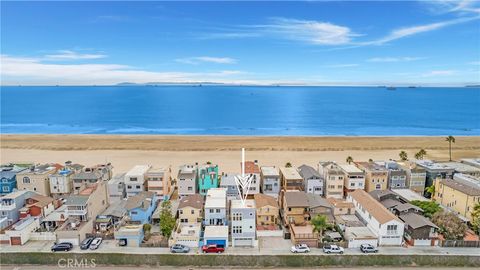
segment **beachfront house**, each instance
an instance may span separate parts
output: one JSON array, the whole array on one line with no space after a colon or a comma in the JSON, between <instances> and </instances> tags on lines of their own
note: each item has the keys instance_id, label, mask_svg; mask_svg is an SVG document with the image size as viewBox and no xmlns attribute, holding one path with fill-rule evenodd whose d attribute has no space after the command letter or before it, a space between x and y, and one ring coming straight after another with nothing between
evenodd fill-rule
<instances>
[{"instance_id":1,"label":"beachfront house","mask_svg":"<svg viewBox=\"0 0 480 270\"><path fill-rule=\"evenodd\" d=\"M347 201L352 202L355 206L355 210L356 214L378 238L378 242L380 246L399 246L403 243L404 227L404 223L378 201L363 190L358 189L348 194Z\"/></svg>"},{"instance_id":2,"label":"beachfront house","mask_svg":"<svg viewBox=\"0 0 480 270\"><path fill-rule=\"evenodd\" d=\"M126 173L125 178L125 182L127 198L129 198L136 195L141 192L146 190L146 178L145 176L148 171L151 167L148 165L135 165L131 170Z\"/></svg>"},{"instance_id":3,"label":"beachfront house","mask_svg":"<svg viewBox=\"0 0 480 270\"><path fill-rule=\"evenodd\" d=\"M374 162L355 162L356 166L365 173L365 191L370 192L374 190L386 190L388 187L388 177L389 173L387 168Z\"/></svg>"},{"instance_id":4,"label":"beachfront house","mask_svg":"<svg viewBox=\"0 0 480 270\"><path fill-rule=\"evenodd\" d=\"M227 225L227 208L226 189L222 188L212 188L208 189L205 201L204 214L204 225L215 225L220 226Z\"/></svg>"},{"instance_id":5,"label":"beachfront house","mask_svg":"<svg viewBox=\"0 0 480 270\"><path fill-rule=\"evenodd\" d=\"M236 174L232 173L223 173L220 180L220 188L225 188L227 193L227 199L228 201L236 199L240 199L240 192L238 187L236 183Z\"/></svg>"},{"instance_id":6,"label":"beachfront house","mask_svg":"<svg viewBox=\"0 0 480 270\"><path fill-rule=\"evenodd\" d=\"M26 168L14 166L15 165L10 165L12 166L2 166L0 169L0 195L5 195L12 192L16 189L17 189L17 185L16 174L20 172L26 170Z\"/></svg>"},{"instance_id":7,"label":"beachfront house","mask_svg":"<svg viewBox=\"0 0 480 270\"><path fill-rule=\"evenodd\" d=\"M415 164L417 163L411 162L406 162L404 163L399 163L402 168L406 171L407 177L407 183L408 188L420 194L423 194L425 190L426 186L425 187L426 177L426 170Z\"/></svg>"},{"instance_id":8,"label":"beachfront house","mask_svg":"<svg viewBox=\"0 0 480 270\"><path fill-rule=\"evenodd\" d=\"M271 196L277 199L278 198L281 187L280 176L278 168L274 166L262 166L261 169L261 190L263 194Z\"/></svg>"},{"instance_id":9,"label":"beachfront house","mask_svg":"<svg viewBox=\"0 0 480 270\"><path fill-rule=\"evenodd\" d=\"M197 167L197 180L199 193L204 196L207 195L208 190L212 188L218 188L219 186L219 182L218 165L209 164L205 164Z\"/></svg>"},{"instance_id":10,"label":"beachfront house","mask_svg":"<svg viewBox=\"0 0 480 270\"><path fill-rule=\"evenodd\" d=\"M230 217L231 225L230 223L232 244L233 247L240 246L248 246L252 247L257 245L256 240L256 206L254 200L248 199L243 202L240 200L232 200L230 210Z\"/></svg>"},{"instance_id":11,"label":"beachfront house","mask_svg":"<svg viewBox=\"0 0 480 270\"><path fill-rule=\"evenodd\" d=\"M441 163L435 162L431 160L417 160L416 163L418 167L425 169L426 173L426 178L425 187L429 187L435 184L436 179L452 179L455 171L455 168L452 167L444 163Z\"/></svg>"},{"instance_id":12,"label":"beachfront house","mask_svg":"<svg viewBox=\"0 0 480 270\"><path fill-rule=\"evenodd\" d=\"M152 219L152 215L157 207L157 193L150 191L142 191L128 198L125 207L127 211L129 217L129 221L132 223L142 224L151 223Z\"/></svg>"},{"instance_id":13,"label":"beachfront house","mask_svg":"<svg viewBox=\"0 0 480 270\"><path fill-rule=\"evenodd\" d=\"M339 165L344 174L344 186L343 184L344 195L357 189L364 189L365 185L365 173L354 165L346 164L341 164L343 165Z\"/></svg>"},{"instance_id":14,"label":"beachfront house","mask_svg":"<svg viewBox=\"0 0 480 270\"><path fill-rule=\"evenodd\" d=\"M260 193L260 186L261 182L260 171L257 160L253 161L245 161L245 175L247 175L251 178L250 187L249 185L248 197L252 199L254 194ZM244 193L246 191L242 191L244 195Z\"/></svg>"},{"instance_id":15,"label":"beachfront house","mask_svg":"<svg viewBox=\"0 0 480 270\"><path fill-rule=\"evenodd\" d=\"M165 168L150 168L145 175L147 186L147 191L151 191L156 193L158 199L163 201L169 199L173 193L175 188L175 184L171 176L171 167L169 166Z\"/></svg>"},{"instance_id":16,"label":"beachfront house","mask_svg":"<svg viewBox=\"0 0 480 270\"><path fill-rule=\"evenodd\" d=\"M317 170L310 166L306 165L303 165L298 168L299 172L299 173L303 179L304 187L305 192L322 196L324 195L324 180L323 178Z\"/></svg>"},{"instance_id":17,"label":"beachfront house","mask_svg":"<svg viewBox=\"0 0 480 270\"><path fill-rule=\"evenodd\" d=\"M125 175L127 173L118 173L120 174L115 174L107 183L107 187L108 199L110 204L117 203L125 199L126 197Z\"/></svg>"},{"instance_id":18,"label":"beachfront house","mask_svg":"<svg viewBox=\"0 0 480 270\"><path fill-rule=\"evenodd\" d=\"M181 166L180 166L177 178L178 194L179 198L182 198L186 196L195 194L197 193L196 172L196 167L193 165L186 164Z\"/></svg>"},{"instance_id":19,"label":"beachfront house","mask_svg":"<svg viewBox=\"0 0 480 270\"><path fill-rule=\"evenodd\" d=\"M42 195L50 196L50 186L49 175L53 174L58 169L54 164L45 164L41 165L34 165L27 169L19 172L16 174L17 184L18 190L27 190L34 191Z\"/></svg>"},{"instance_id":20,"label":"beachfront house","mask_svg":"<svg viewBox=\"0 0 480 270\"><path fill-rule=\"evenodd\" d=\"M20 191L15 191L0 197L0 231L15 223L20 219L20 209L24 207L26 199L30 197L36 193L28 190L18 190Z\"/></svg>"},{"instance_id":21,"label":"beachfront house","mask_svg":"<svg viewBox=\"0 0 480 270\"><path fill-rule=\"evenodd\" d=\"M282 204L282 215L284 224L288 227L292 224L300 225L304 224L308 221L310 217L309 212L309 203L305 192L301 191L288 191L283 193Z\"/></svg>"},{"instance_id":22,"label":"beachfront house","mask_svg":"<svg viewBox=\"0 0 480 270\"><path fill-rule=\"evenodd\" d=\"M325 197L330 198L342 199L343 197L344 178L345 178L344 174L342 170L336 163L332 161L328 161L324 162L320 161L318 165L318 170L325 180Z\"/></svg>"},{"instance_id":23,"label":"beachfront house","mask_svg":"<svg viewBox=\"0 0 480 270\"><path fill-rule=\"evenodd\" d=\"M314 194L310 193L307 193L306 195L309 206L309 211L310 219L311 219L318 215L322 215L326 217L328 222L331 224L333 224L335 220L334 217L334 210L332 206L328 201L328 200L319 195Z\"/></svg>"},{"instance_id":24,"label":"beachfront house","mask_svg":"<svg viewBox=\"0 0 480 270\"><path fill-rule=\"evenodd\" d=\"M300 175L295 167L280 167L280 172L282 187L282 189L288 191L288 190L292 190L303 191L304 189L303 179Z\"/></svg>"}]
</instances>

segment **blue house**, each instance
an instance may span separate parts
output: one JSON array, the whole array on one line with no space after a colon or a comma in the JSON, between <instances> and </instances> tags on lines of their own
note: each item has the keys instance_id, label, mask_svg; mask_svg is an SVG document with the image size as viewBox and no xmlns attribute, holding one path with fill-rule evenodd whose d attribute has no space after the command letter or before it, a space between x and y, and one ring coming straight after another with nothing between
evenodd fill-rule
<instances>
[{"instance_id":1,"label":"blue house","mask_svg":"<svg viewBox=\"0 0 480 270\"><path fill-rule=\"evenodd\" d=\"M218 188L219 184L218 165L206 164L207 165L200 166L198 167L197 172L197 179L199 194L206 196L209 189L214 188Z\"/></svg>"},{"instance_id":2,"label":"blue house","mask_svg":"<svg viewBox=\"0 0 480 270\"><path fill-rule=\"evenodd\" d=\"M1 168L0 175L0 195L4 195L13 192L17 187L16 174L26 169L24 168L13 166L6 166Z\"/></svg>"},{"instance_id":3,"label":"blue house","mask_svg":"<svg viewBox=\"0 0 480 270\"><path fill-rule=\"evenodd\" d=\"M137 194L133 196L128 198L125 208L126 208L128 215L133 223L138 223L142 224L151 223L153 214L156 208L157 204L157 193L150 191L142 191Z\"/></svg>"}]
</instances>

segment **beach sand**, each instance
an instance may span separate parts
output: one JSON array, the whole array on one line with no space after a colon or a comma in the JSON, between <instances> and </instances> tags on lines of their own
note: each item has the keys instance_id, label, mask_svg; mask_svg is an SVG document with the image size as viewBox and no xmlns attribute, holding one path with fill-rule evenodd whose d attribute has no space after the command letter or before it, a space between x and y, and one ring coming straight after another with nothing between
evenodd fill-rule
<instances>
[{"instance_id":1,"label":"beach sand","mask_svg":"<svg viewBox=\"0 0 480 270\"><path fill-rule=\"evenodd\" d=\"M55 162L62 163L68 160L86 165L91 165L107 161L112 163L116 172L125 172L135 165L140 164L149 164L155 166L166 166L170 165L175 168L184 163L202 163L209 161L219 164L221 172L238 172L240 168L240 151L242 147L246 148L246 159L251 160L258 160L260 165L270 165L283 166L287 161L297 166L307 164L315 167L319 160L333 160L343 164L348 155L359 161L394 159L398 159L398 153L403 149L412 158L419 149L424 148L428 153L426 158L438 160L448 160L448 144L443 136L439 137L293 137L281 136L271 137L235 136L173 136L151 135L2 135L0 137L1 148L0 163L13 162ZM452 150L453 159L480 157L480 137L462 137L458 136Z\"/></svg>"}]
</instances>

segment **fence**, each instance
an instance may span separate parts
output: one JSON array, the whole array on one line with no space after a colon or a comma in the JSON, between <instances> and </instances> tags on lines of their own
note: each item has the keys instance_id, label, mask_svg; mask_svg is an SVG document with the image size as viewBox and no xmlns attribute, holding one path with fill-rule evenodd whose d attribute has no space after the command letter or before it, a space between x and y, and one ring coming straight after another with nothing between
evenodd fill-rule
<instances>
[{"instance_id":1,"label":"fence","mask_svg":"<svg viewBox=\"0 0 480 270\"><path fill-rule=\"evenodd\" d=\"M439 246L444 247L465 247L480 248L480 241L473 241L455 240L440 240L439 242Z\"/></svg>"}]
</instances>

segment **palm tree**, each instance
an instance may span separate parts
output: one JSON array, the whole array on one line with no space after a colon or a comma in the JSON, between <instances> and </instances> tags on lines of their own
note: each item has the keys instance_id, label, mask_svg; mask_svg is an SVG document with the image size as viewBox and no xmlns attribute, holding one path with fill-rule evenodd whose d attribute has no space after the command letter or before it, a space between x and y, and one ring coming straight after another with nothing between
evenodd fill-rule
<instances>
[{"instance_id":1,"label":"palm tree","mask_svg":"<svg viewBox=\"0 0 480 270\"><path fill-rule=\"evenodd\" d=\"M426 154L427 154L426 150L422 149L420 151L415 154L415 158L419 160L423 159Z\"/></svg>"},{"instance_id":2,"label":"palm tree","mask_svg":"<svg viewBox=\"0 0 480 270\"><path fill-rule=\"evenodd\" d=\"M287 162L285 165L285 167L289 168L293 166L292 165L290 162Z\"/></svg>"},{"instance_id":3,"label":"palm tree","mask_svg":"<svg viewBox=\"0 0 480 270\"><path fill-rule=\"evenodd\" d=\"M449 160L452 161L451 146L452 148L451 144L454 143L455 143L455 139L454 137L450 135L451 136L446 137L446 141L450 142L449 143Z\"/></svg>"},{"instance_id":4,"label":"palm tree","mask_svg":"<svg viewBox=\"0 0 480 270\"><path fill-rule=\"evenodd\" d=\"M320 238L323 234L323 232L328 226L327 221L327 217L323 215L316 215L311 221L313 228L313 232L318 232Z\"/></svg>"},{"instance_id":5,"label":"palm tree","mask_svg":"<svg viewBox=\"0 0 480 270\"><path fill-rule=\"evenodd\" d=\"M432 198L435 192L435 184L432 184L432 185L426 188L425 187L425 191L431 195Z\"/></svg>"},{"instance_id":6,"label":"palm tree","mask_svg":"<svg viewBox=\"0 0 480 270\"><path fill-rule=\"evenodd\" d=\"M350 163L353 162L353 158L350 156L349 155L346 159L346 161L348 164L352 164Z\"/></svg>"},{"instance_id":7,"label":"palm tree","mask_svg":"<svg viewBox=\"0 0 480 270\"><path fill-rule=\"evenodd\" d=\"M404 161L408 160L408 156L406 152L405 151L401 151L399 154L399 158L400 157L402 161Z\"/></svg>"}]
</instances>

